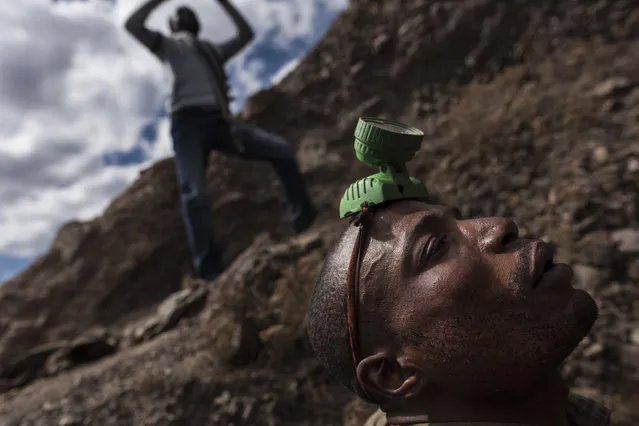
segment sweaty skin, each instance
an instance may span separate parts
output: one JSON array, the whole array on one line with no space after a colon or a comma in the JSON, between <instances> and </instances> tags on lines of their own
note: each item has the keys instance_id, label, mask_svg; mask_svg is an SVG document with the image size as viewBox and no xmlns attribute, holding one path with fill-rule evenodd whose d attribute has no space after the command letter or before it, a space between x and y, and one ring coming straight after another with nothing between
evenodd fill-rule
<instances>
[{"instance_id":1,"label":"sweaty skin","mask_svg":"<svg viewBox=\"0 0 639 426\"><path fill-rule=\"evenodd\" d=\"M551 263L553 252L549 245L540 240L519 238L517 226L506 218L461 219L454 209L411 201L401 201L382 208L374 213L361 267L360 292L360 340L363 358L356 369L359 381L387 414L390 423L453 421L504 421L563 426L567 424L565 410L568 391L560 377L558 367L591 328L597 316L597 307L590 295L571 286L572 271L568 265ZM352 227L341 248L348 259L357 229Z\"/></svg>"}]
</instances>

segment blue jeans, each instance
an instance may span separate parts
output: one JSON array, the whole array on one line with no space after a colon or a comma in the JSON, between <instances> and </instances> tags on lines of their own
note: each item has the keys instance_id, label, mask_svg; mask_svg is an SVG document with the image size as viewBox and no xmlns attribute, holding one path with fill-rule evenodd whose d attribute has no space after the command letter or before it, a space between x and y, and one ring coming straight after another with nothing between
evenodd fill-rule
<instances>
[{"instance_id":1,"label":"blue jeans","mask_svg":"<svg viewBox=\"0 0 639 426\"><path fill-rule=\"evenodd\" d=\"M235 134L240 141L239 148L233 143L230 125L218 112L195 108L186 108L173 113L171 119L171 129L184 223L188 240L194 259L194 265L197 275L203 278L213 278L223 271L221 256L214 244L211 225L211 214L206 194L205 177L209 156L212 150L240 156L248 159L269 161L273 165L284 188L294 226L307 216L314 214L314 209L308 195L291 146L283 139L248 124L234 121L232 124Z\"/></svg>"}]
</instances>

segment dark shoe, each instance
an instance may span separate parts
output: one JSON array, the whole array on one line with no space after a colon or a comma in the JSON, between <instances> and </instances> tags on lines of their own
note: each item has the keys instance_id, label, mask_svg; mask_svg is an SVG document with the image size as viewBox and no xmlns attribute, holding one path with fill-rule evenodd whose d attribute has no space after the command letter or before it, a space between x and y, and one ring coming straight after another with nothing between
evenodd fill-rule
<instances>
[{"instance_id":1,"label":"dark shoe","mask_svg":"<svg viewBox=\"0 0 639 426\"><path fill-rule=\"evenodd\" d=\"M307 206L309 207L305 208L301 215L294 220L293 226L296 234L299 234L305 231L310 227L317 217L317 213L316 209L312 206Z\"/></svg>"},{"instance_id":2,"label":"dark shoe","mask_svg":"<svg viewBox=\"0 0 639 426\"><path fill-rule=\"evenodd\" d=\"M214 281L217 277L223 273L225 269L222 262L220 258L214 250L210 250L202 265L200 265L199 271L198 275L203 279L209 281Z\"/></svg>"}]
</instances>

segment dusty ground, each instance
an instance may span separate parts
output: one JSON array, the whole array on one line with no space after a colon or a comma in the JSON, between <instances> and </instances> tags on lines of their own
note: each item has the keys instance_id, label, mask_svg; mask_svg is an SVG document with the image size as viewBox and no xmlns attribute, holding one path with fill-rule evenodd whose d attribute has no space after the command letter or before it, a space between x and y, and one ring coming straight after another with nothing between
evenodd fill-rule
<instances>
[{"instance_id":1,"label":"dusty ground","mask_svg":"<svg viewBox=\"0 0 639 426\"><path fill-rule=\"evenodd\" d=\"M285 215L281 192L268 166L215 155L208 175L216 232L231 268L211 287L181 277L189 271L189 257L179 212L173 163L168 159L150 168L95 221L65 225L49 252L22 274L0 288L0 421L0 425L157 424L338 425L345 421L355 424L370 409L356 404L341 412L350 397L324 377L305 340L304 303L327 246L343 225L336 220L340 194L353 178L371 172L352 158L352 135L358 115L371 114L401 119L428 132L422 149L409 166L412 174L424 180L430 190L468 214L501 214L512 216L526 233L546 236L560 245L560 257L574 265L578 283L596 296L602 315L592 333L565 366L565 374L578 390L606 402L614 411L615 425L638 424L639 304L639 56L639 11L631 1L483 1L358 0L339 18L320 43L281 84L250 99L242 117L293 140L312 192L323 212L319 222L305 235L292 241ZM184 287L181 293L157 309L160 302ZM255 172L272 179L251 179ZM271 236L254 237L267 229Z\"/></svg>"}]
</instances>

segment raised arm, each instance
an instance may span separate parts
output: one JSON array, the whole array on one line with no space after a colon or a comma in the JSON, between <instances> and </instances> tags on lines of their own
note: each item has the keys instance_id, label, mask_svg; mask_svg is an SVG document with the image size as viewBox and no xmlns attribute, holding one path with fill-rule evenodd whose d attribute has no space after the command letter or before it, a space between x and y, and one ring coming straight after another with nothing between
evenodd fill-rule
<instances>
[{"instance_id":1,"label":"raised arm","mask_svg":"<svg viewBox=\"0 0 639 426\"><path fill-rule=\"evenodd\" d=\"M250 25L239 11L227 0L217 0L219 4L223 7L230 16L234 23L239 33L232 39L224 43L220 44L226 61L236 54L252 41L254 37L254 32Z\"/></svg>"},{"instance_id":2,"label":"raised arm","mask_svg":"<svg viewBox=\"0 0 639 426\"><path fill-rule=\"evenodd\" d=\"M135 38L152 51L156 50L159 39L159 34L156 32L148 29L145 24L148 17L155 8L168 0L149 0L141 6L129 17L125 23L125 29Z\"/></svg>"}]
</instances>

